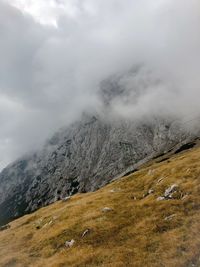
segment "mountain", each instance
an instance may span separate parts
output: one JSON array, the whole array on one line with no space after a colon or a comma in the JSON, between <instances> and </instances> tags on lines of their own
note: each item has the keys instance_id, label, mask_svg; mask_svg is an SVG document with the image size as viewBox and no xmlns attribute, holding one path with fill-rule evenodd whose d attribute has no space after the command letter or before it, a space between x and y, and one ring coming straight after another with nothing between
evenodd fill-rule
<instances>
[{"instance_id":1,"label":"mountain","mask_svg":"<svg viewBox=\"0 0 200 267\"><path fill-rule=\"evenodd\" d=\"M46 266L51 267L69 266L74 267L90 267L97 266L120 267L128 266L133 267L161 267L200 267L200 241L199 237L200 227L200 210L200 182L199 178L200 168L200 139L194 142L186 144L179 149L174 149L170 152L154 159L143 165L134 173L110 183L97 191L84 194L76 194L66 201L60 201L39 210L34 213L18 219L10 223L10 227L0 232L0 267L10 266L23 267L27 266L38 267Z\"/></svg>"},{"instance_id":2,"label":"mountain","mask_svg":"<svg viewBox=\"0 0 200 267\"><path fill-rule=\"evenodd\" d=\"M96 190L109 182L119 176L132 171L145 162L152 158L169 150L175 146L180 146L185 142L191 140L195 137L182 128L179 122L161 116L148 118L149 119L135 120L130 118L124 119L109 115L111 102L117 98L129 97L130 89L123 88L121 80L124 79L124 75L110 78L102 83L100 93L104 104L104 113L98 112L84 114L80 119L67 127L60 130L50 139L40 151L23 157L11 164L2 171L0 175L0 224L2 225L13 219L36 210L41 207L48 205L67 196L72 195L78 192L87 192ZM135 90L135 99L138 95L137 90Z\"/></svg>"}]
</instances>

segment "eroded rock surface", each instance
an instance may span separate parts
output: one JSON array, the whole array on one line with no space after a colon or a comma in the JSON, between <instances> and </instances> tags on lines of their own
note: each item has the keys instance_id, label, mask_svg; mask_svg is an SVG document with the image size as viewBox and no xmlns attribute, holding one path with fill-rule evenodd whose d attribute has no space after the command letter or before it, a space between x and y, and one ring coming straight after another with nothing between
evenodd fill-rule
<instances>
[{"instance_id":1,"label":"eroded rock surface","mask_svg":"<svg viewBox=\"0 0 200 267\"><path fill-rule=\"evenodd\" d=\"M184 141L192 139L192 136L180 129L179 125L172 123L171 119L153 117L149 120L135 121L130 119L116 119L97 112L98 113L84 115L76 122L69 126L58 131L46 144L39 152L24 157L11 164L0 173L0 225L7 223L12 219L33 211L58 200L63 199L78 192L86 192L95 190L103 186L115 178L136 169L138 165L159 154L164 153L176 145ZM102 91L105 104L105 110L108 115L110 102L116 92L120 94L124 94L124 90L120 89L116 82L104 83Z\"/></svg>"}]
</instances>

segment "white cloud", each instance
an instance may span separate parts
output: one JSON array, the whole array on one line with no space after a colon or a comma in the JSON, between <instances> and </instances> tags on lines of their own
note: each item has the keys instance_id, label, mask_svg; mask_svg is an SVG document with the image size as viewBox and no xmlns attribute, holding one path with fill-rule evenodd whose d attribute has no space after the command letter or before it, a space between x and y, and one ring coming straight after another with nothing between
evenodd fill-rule
<instances>
[{"instance_id":1,"label":"white cloud","mask_svg":"<svg viewBox=\"0 0 200 267\"><path fill-rule=\"evenodd\" d=\"M47 24L55 26L57 26L57 20L58 20L60 16L64 16L75 17L79 12L79 1L77 0L69 0L65 1L59 0L14 0L7 1L13 6L19 8L22 12L30 14L34 19L42 24Z\"/></svg>"},{"instance_id":2,"label":"white cloud","mask_svg":"<svg viewBox=\"0 0 200 267\"><path fill-rule=\"evenodd\" d=\"M25 152L40 145L48 135L54 132L60 126L66 124L79 116L80 112L88 108L95 108L100 103L97 94L99 83L110 75L128 70L134 65L143 63L146 67L146 71L142 71L136 78L130 77L121 81L125 87L130 88L129 99L115 99L113 109L123 115L168 112L181 116L191 112L200 113L199 102L200 37L199 29L200 11L200 5L198 0L159 0L155 1L143 0L11 0L0 0L0 105L0 121L1 125L0 142L0 148L3 152L0 156L0 162L1 166ZM158 79L163 82L154 86L154 81ZM142 88L144 81L147 85L146 89ZM134 94L141 87L139 95ZM149 69L151 73L151 79L149 75Z\"/></svg>"}]
</instances>

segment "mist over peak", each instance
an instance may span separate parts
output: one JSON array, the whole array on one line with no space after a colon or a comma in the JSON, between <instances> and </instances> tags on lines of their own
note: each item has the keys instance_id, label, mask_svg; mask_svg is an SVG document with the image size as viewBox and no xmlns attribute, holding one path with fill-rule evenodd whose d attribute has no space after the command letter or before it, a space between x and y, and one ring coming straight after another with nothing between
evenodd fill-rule
<instances>
[{"instance_id":1,"label":"mist over peak","mask_svg":"<svg viewBox=\"0 0 200 267\"><path fill-rule=\"evenodd\" d=\"M139 119L148 116L171 116L177 119L185 121L187 116L199 117L200 112L199 99L200 35L199 31L200 5L198 0L180 0L174 1L160 0L153 3L147 0L104 0L100 1L88 0L65 0L61 1L29 0L0 0L0 34L1 38L0 49L0 121L1 125L0 142L1 155L0 160L1 168L17 157L33 149L37 148L60 127L67 125L79 118L83 111L90 112L104 110L105 103L109 104L109 114L123 118Z\"/></svg>"}]
</instances>

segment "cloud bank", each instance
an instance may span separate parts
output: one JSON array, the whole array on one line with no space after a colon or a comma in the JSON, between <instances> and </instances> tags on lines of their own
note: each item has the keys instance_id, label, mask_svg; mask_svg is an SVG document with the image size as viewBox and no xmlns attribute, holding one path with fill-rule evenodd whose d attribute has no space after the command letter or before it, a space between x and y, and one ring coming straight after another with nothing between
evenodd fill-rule
<instances>
[{"instance_id":1,"label":"cloud bank","mask_svg":"<svg viewBox=\"0 0 200 267\"><path fill-rule=\"evenodd\" d=\"M99 85L101 81L116 73L125 73L137 64L144 66L137 75L123 78L120 82L129 90L129 99L118 99L113 102L113 109L116 114L127 116L168 113L184 118L189 114L200 114L199 98L200 94L200 77L199 73L200 65L200 4L198 0L159 0L155 1L143 0L8 0L0 0L0 123L1 127L0 138L0 168L24 153L41 145L47 137L60 127L69 123L78 117L83 110L94 109L102 105L98 96Z\"/></svg>"}]
</instances>

